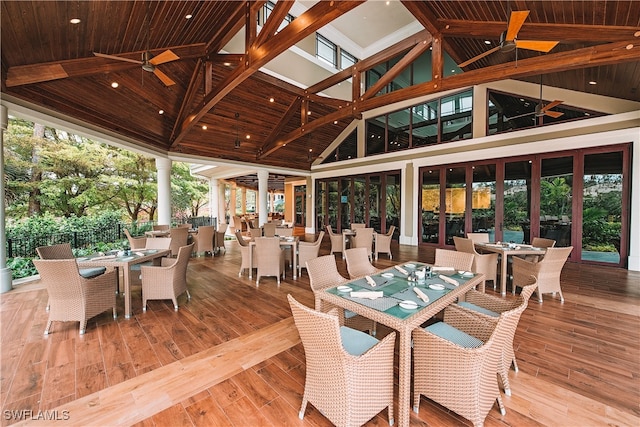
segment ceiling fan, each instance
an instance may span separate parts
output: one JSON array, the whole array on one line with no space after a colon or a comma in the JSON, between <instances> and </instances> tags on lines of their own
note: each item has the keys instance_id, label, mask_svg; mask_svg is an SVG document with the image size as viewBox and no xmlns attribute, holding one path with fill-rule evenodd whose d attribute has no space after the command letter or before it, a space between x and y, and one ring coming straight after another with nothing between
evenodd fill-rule
<instances>
[{"instance_id":1,"label":"ceiling fan","mask_svg":"<svg viewBox=\"0 0 640 427\"><path fill-rule=\"evenodd\" d=\"M538 104L536 106L534 111L527 113L508 118L505 120L511 120L532 115L536 118L547 116L554 118L559 118L565 113L556 111L551 111L551 109L564 102L563 101L555 100L545 105L543 104L542 91L543 87L542 82L542 75L540 78L540 96Z\"/></svg>"},{"instance_id":2,"label":"ceiling fan","mask_svg":"<svg viewBox=\"0 0 640 427\"><path fill-rule=\"evenodd\" d=\"M531 11L526 10L524 11L512 11L509 20L506 31L502 32L499 45L470 59L459 64L460 69L476 61L497 51L505 52L510 52L518 48L543 52L548 52L560 42L556 41L522 40L517 39L518 32Z\"/></svg>"},{"instance_id":3,"label":"ceiling fan","mask_svg":"<svg viewBox=\"0 0 640 427\"><path fill-rule=\"evenodd\" d=\"M158 68L158 65L180 59L177 55L170 50L166 50L156 56L152 56L151 51L146 51L142 53L142 60L138 60L112 55L104 54L96 52L92 53L96 56L116 60L140 64L143 70L152 73L162 81L167 86L175 85L175 82Z\"/></svg>"}]
</instances>

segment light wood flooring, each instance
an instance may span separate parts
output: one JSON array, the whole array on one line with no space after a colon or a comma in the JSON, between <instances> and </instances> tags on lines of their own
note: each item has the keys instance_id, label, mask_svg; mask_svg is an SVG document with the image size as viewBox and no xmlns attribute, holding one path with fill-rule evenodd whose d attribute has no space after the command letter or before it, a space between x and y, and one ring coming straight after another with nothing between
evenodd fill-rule
<instances>
[{"instance_id":1,"label":"light wood flooring","mask_svg":"<svg viewBox=\"0 0 640 427\"><path fill-rule=\"evenodd\" d=\"M227 251L219 256L194 258L189 263L188 279L192 300L180 297L180 310L175 312L170 301L150 301L147 313L142 312L139 286L132 291L134 314L130 320L123 317L123 298L118 298L120 316L115 322L108 312L89 322L85 336L78 335L78 323L54 323L50 336L42 335L47 319L46 292L39 283L25 284L0 296L1 358L0 398L2 405L2 425L51 425L100 426L123 425L154 426L324 426L331 424L310 404L302 421L298 417L305 375L304 354L286 299L288 293L309 306L314 305L306 272L297 280L292 280L290 270L279 289L274 278L263 278L259 288L245 275L239 278L240 252L236 242L226 241ZM520 321L514 344L520 372L510 371L512 397L502 396L508 411L503 417L495 406L485 421L486 426L639 426L640 422L640 273L613 268L567 264L562 275L565 304L546 296L542 305L532 300ZM468 421L423 397L419 414L411 413L411 426L471 425ZM394 260L382 256L375 264L381 268L410 259L433 262L433 249L394 245ZM369 421L368 426L387 425L386 411ZM339 270L346 276L344 262L338 257ZM320 254L329 253L327 238Z\"/></svg>"}]
</instances>

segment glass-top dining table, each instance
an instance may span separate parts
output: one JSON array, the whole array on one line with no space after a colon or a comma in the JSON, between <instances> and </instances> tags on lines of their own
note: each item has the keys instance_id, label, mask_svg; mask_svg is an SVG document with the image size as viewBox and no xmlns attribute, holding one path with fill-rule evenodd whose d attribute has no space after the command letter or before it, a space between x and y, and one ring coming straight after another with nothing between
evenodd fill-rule
<instances>
[{"instance_id":1,"label":"glass-top dining table","mask_svg":"<svg viewBox=\"0 0 640 427\"><path fill-rule=\"evenodd\" d=\"M435 271L432 276L420 281L410 281L409 276L413 272L421 270L428 264L417 262L401 263L375 275L355 279L338 287L327 288L319 292L319 298L334 305L347 309L398 331L400 340L399 347L399 393L398 422L400 427L408 427L410 418L411 356L411 334L413 330L458 299L463 299L466 292L484 280L484 275L467 272L458 272L452 269L448 271ZM428 301L424 302L414 288L427 297ZM375 293L376 299L370 299L366 296L373 297Z\"/></svg>"}]
</instances>

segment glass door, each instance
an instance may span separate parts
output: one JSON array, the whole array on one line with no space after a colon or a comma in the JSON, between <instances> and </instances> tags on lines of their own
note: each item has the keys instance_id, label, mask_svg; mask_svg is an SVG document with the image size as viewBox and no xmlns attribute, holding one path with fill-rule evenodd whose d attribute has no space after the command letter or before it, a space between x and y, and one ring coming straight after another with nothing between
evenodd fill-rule
<instances>
[{"instance_id":1,"label":"glass door","mask_svg":"<svg viewBox=\"0 0 640 427\"><path fill-rule=\"evenodd\" d=\"M530 243L531 217L531 188L532 162L528 160L506 162L504 168L504 182L503 201L502 205L503 211L503 221L496 233L496 241L512 242L517 243Z\"/></svg>"},{"instance_id":2,"label":"glass door","mask_svg":"<svg viewBox=\"0 0 640 427\"><path fill-rule=\"evenodd\" d=\"M608 153L588 154L584 156L584 161L582 215L582 243L581 260L620 264L621 258L621 242L623 219L623 151Z\"/></svg>"},{"instance_id":3,"label":"glass door","mask_svg":"<svg viewBox=\"0 0 640 427\"><path fill-rule=\"evenodd\" d=\"M340 180L340 230L349 229L352 222L351 215L351 203L352 197L351 178L344 178Z\"/></svg>"},{"instance_id":4,"label":"glass door","mask_svg":"<svg viewBox=\"0 0 640 427\"><path fill-rule=\"evenodd\" d=\"M374 175L369 177L369 190L368 199L369 221L369 226L373 228L377 231L381 231L382 189L381 184L381 179L379 175Z\"/></svg>"},{"instance_id":5,"label":"glass door","mask_svg":"<svg viewBox=\"0 0 640 427\"><path fill-rule=\"evenodd\" d=\"M306 227L306 186L294 186L295 211L295 226Z\"/></svg>"},{"instance_id":6,"label":"glass door","mask_svg":"<svg viewBox=\"0 0 640 427\"><path fill-rule=\"evenodd\" d=\"M328 223L332 228L335 232L338 227L338 218L340 203L340 196L338 190L338 180L332 180L327 182L328 190Z\"/></svg>"},{"instance_id":7,"label":"glass door","mask_svg":"<svg viewBox=\"0 0 640 427\"><path fill-rule=\"evenodd\" d=\"M471 196L472 200L471 212L472 218L472 232L476 232L489 233L489 237L491 241L495 241L496 187L496 164L485 164L483 165L476 165L472 166L473 175L472 190Z\"/></svg>"},{"instance_id":8,"label":"glass door","mask_svg":"<svg viewBox=\"0 0 640 427\"><path fill-rule=\"evenodd\" d=\"M439 243L440 229L441 193L440 178L440 169L428 169L422 171L421 202L421 243Z\"/></svg>"},{"instance_id":9,"label":"glass door","mask_svg":"<svg viewBox=\"0 0 640 427\"><path fill-rule=\"evenodd\" d=\"M354 203L353 207L354 215L354 222L367 224L365 215L366 209L366 178L363 176L356 176L353 181L354 189Z\"/></svg>"},{"instance_id":10,"label":"glass door","mask_svg":"<svg viewBox=\"0 0 640 427\"><path fill-rule=\"evenodd\" d=\"M384 230L379 231L384 232L389 229L392 224L397 228L393 235L398 236L400 232L400 224L399 220L400 214L401 189L400 180L400 174L389 174L385 176L386 183L385 190L384 222L385 226Z\"/></svg>"},{"instance_id":11,"label":"glass door","mask_svg":"<svg viewBox=\"0 0 640 427\"><path fill-rule=\"evenodd\" d=\"M445 245L454 245L453 236L464 237L465 235L466 190L466 167L453 167L446 170L446 189L445 210L446 214L445 225Z\"/></svg>"},{"instance_id":12,"label":"glass door","mask_svg":"<svg viewBox=\"0 0 640 427\"><path fill-rule=\"evenodd\" d=\"M541 162L540 197L540 213L539 236L545 238L551 239L556 241L555 247L566 247L571 245L573 174L573 157L561 157L557 158L543 158Z\"/></svg>"}]
</instances>

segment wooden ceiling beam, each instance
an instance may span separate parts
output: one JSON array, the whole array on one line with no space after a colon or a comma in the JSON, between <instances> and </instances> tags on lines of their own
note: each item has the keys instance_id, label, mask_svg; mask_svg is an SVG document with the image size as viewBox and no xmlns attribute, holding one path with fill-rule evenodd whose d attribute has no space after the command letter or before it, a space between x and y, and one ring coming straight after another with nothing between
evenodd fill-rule
<instances>
[{"instance_id":1,"label":"wooden ceiling beam","mask_svg":"<svg viewBox=\"0 0 640 427\"><path fill-rule=\"evenodd\" d=\"M249 52L251 58L245 58L244 67L240 67L234 70L227 78L223 79L213 93L206 95L202 104L188 116L182 124L181 131L171 143L172 147L178 144L188 133L191 128L217 103L261 67L279 55L293 45L345 13L362 4L363 0L355 0L346 2L328 1L319 2L294 20L276 35L271 38L258 48Z\"/></svg>"},{"instance_id":2,"label":"wooden ceiling beam","mask_svg":"<svg viewBox=\"0 0 640 427\"><path fill-rule=\"evenodd\" d=\"M244 21L245 1L238 1L231 3L237 6L229 18L225 21L224 25L220 26L217 31L206 44L206 52L209 54L217 54L240 30L244 25Z\"/></svg>"},{"instance_id":3,"label":"wooden ceiling beam","mask_svg":"<svg viewBox=\"0 0 640 427\"><path fill-rule=\"evenodd\" d=\"M593 67L640 60L640 44L635 40L612 43L525 59L511 62L468 71L444 78L438 82L426 82L366 100L358 105L360 111L365 111L386 105L448 90L459 89L485 83L507 79L559 72L574 69ZM630 50L627 46L633 46Z\"/></svg>"},{"instance_id":4,"label":"wooden ceiling beam","mask_svg":"<svg viewBox=\"0 0 640 427\"><path fill-rule=\"evenodd\" d=\"M563 43L592 42L611 42L629 40L639 28L634 27L597 25L525 23L518 33L518 39L531 40L557 40ZM489 37L498 38L507 26L507 22L457 20L438 20L442 27L442 34L446 37L455 37L485 39Z\"/></svg>"},{"instance_id":5,"label":"wooden ceiling beam","mask_svg":"<svg viewBox=\"0 0 640 427\"><path fill-rule=\"evenodd\" d=\"M280 26L286 17L294 3L294 1L288 0L280 0L275 5L268 18L262 27L260 32L255 39L251 47L256 48L262 45L266 41L276 34Z\"/></svg>"},{"instance_id":6,"label":"wooden ceiling beam","mask_svg":"<svg viewBox=\"0 0 640 427\"><path fill-rule=\"evenodd\" d=\"M277 137L282 131L286 125L294 116L300 110L302 102L302 97L298 97L294 99L281 119L271 131L261 148L258 151L256 158L259 159L262 154L267 152L271 153L276 146L276 142Z\"/></svg>"},{"instance_id":7,"label":"wooden ceiling beam","mask_svg":"<svg viewBox=\"0 0 640 427\"><path fill-rule=\"evenodd\" d=\"M71 77L83 77L110 72L116 72L141 66L137 64L94 56L85 58L27 65L10 67L7 73L7 87L11 87L54 80ZM150 50L154 56L168 50L174 52L181 60L201 57L205 56L205 44L195 44L193 45L177 46L164 49L156 49ZM143 51L117 55L122 57L137 60L142 57Z\"/></svg>"},{"instance_id":8,"label":"wooden ceiling beam","mask_svg":"<svg viewBox=\"0 0 640 427\"><path fill-rule=\"evenodd\" d=\"M205 65L201 59L199 59L194 69L186 92L182 99L178 114L174 123L170 137L170 139L175 135L178 130L177 127L182 120L197 93L199 87L201 82L205 81L205 88L210 85L210 78L203 74L211 71L211 66L209 62Z\"/></svg>"}]
</instances>

